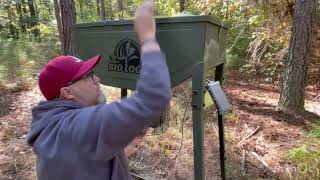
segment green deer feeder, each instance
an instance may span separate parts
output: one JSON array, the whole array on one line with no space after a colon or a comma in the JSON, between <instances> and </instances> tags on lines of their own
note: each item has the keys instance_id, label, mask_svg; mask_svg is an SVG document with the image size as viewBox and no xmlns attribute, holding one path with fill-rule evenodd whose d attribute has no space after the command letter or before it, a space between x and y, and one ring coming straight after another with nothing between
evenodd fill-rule
<instances>
[{"instance_id":1,"label":"green deer feeder","mask_svg":"<svg viewBox=\"0 0 320 180\"><path fill-rule=\"evenodd\" d=\"M212 16L180 16L182 17L156 18L157 29L156 36L162 50L166 55L167 62L170 73L172 88L187 79L192 78L192 108L193 130L194 154L194 179L204 180L204 133L203 118L204 94L206 90L206 75L209 70L215 68L215 80L222 84L223 76L223 69L226 58L227 34L228 28L221 23L218 19ZM137 35L133 28L133 20L123 20L121 21L109 21L75 25L74 29L75 45L75 54L83 59L89 58L93 55L98 54L102 55L103 59L95 69L95 73L100 77L102 84L120 88L122 97L126 96L127 89L134 90L136 86L137 81L141 67L140 58L140 49ZM222 118L219 118L220 142L220 162L224 161L223 146L223 125ZM160 118L160 120L155 126L162 124L163 118ZM224 174L220 175L224 180ZM224 163L222 169L224 170Z\"/></svg>"}]
</instances>

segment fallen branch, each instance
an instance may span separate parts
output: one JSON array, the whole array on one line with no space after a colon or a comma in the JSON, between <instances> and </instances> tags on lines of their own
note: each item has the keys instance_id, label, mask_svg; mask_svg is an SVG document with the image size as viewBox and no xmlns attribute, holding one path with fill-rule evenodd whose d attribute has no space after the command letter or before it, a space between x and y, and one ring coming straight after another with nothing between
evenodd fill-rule
<instances>
[{"instance_id":1,"label":"fallen branch","mask_svg":"<svg viewBox=\"0 0 320 180\"><path fill-rule=\"evenodd\" d=\"M287 164L285 169L289 177L289 179L293 179L293 176L290 170L290 168Z\"/></svg>"},{"instance_id":2,"label":"fallen branch","mask_svg":"<svg viewBox=\"0 0 320 180\"><path fill-rule=\"evenodd\" d=\"M260 162L269 170L271 170L271 169L267 163L262 159L263 158L256 153L251 151L249 152Z\"/></svg>"},{"instance_id":3,"label":"fallen branch","mask_svg":"<svg viewBox=\"0 0 320 180\"><path fill-rule=\"evenodd\" d=\"M245 25L239 33L236 38L236 39L232 45L227 51L227 53L229 53L233 47L234 47L238 40L240 36L244 31L247 25Z\"/></svg>"},{"instance_id":4,"label":"fallen branch","mask_svg":"<svg viewBox=\"0 0 320 180\"><path fill-rule=\"evenodd\" d=\"M160 160L154 164L149 166L146 168L144 169L151 169L155 167L161 163L162 162L162 158L160 158Z\"/></svg>"},{"instance_id":5,"label":"fallen branch","mask_svg":"<svg viewBox=\"0 0 320 180\"><path fill-rule=\"evenodd\" d=\"M161 156L160 159L155 163L151 165L147 166L143 168L139 168L139 171L143 171L154 168L155 167L161 163L163 159Z\"/></svg>"},{"instance_id":6,"label":"fallen branch","mask_svg":"<svg viewBox=\"0 0 320 180\"><path fill-rule=\"evenodd\" d=\"M238 146L244 142L246 140L251 137L255 134L260 130L261 126L258 126L255 130L244 138L239 142L237 146Z\"/></svg>"},{"instance_id":7,"label":"fallen branch","mask_svg":"<svg viewBox=\"0 0 320 180\"><path fill-rule=\"evenodd\" d=\"M244 177L245 175L246 177L246 150L243 150L242 159L242 171L244 172L242 172Z\"/></svg>"},{"instance_id":8,"label":"fallen branch","mask_svg":"<svg viewBox=\"0 0 320 180\"><path fill-rule=\"evenodd\" d=\"M134 173L130 173L131 175L135 177L135 179L140 180L150 180L146 178L141 176Z\"/></svg>"}]
</instances>

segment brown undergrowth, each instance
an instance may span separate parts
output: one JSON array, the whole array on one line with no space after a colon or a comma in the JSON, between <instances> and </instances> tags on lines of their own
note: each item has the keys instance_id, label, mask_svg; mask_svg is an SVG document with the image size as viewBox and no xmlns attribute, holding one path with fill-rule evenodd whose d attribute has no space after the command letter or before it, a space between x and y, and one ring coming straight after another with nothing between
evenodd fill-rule
<instances>
[{"instance_id":1,"label":"brown undergrowth","mask_svg":"<svg viewBox=\"0 0 320 180\"><path fill-rule=\"evenodd\" d=\"M299 115L287 114L275 111L279 94L278 87L274 84L269 83L257 78L242 77L241 74L227 75L224 88L233 106L233 112L226 116L225 125L227 179L292 179L297 175L299 168L295 161L288 158L289 151L295 148L299 148L308 138L307 134L314 121L319 118L320 110L320 100L316 100L319 90L312 87L307 87L306 106L307 112ZM171 119L169 127L155 131L150 130L136 152L129 159L130 171L138 176L148 179L193 179L193 152L191 107L184 116L185 108L188 106L190 82L187 81L175 88L173 99L171 103ZM35 179L35 157L31 149L26 143L26 135L28 131L31 117L31 108L42 99L38 88L33 88L32 90L19 92L0 92L0 179ZM204 141L205 147L205 155L206 179L219 179L219 147L216 111L213 105L206 106L204 127L205 133ZM105 91L111 101L119 99L120 93L119 89L107 87ZM181 140L183 131L183 140Z\"/></svg>"}]
</instances>

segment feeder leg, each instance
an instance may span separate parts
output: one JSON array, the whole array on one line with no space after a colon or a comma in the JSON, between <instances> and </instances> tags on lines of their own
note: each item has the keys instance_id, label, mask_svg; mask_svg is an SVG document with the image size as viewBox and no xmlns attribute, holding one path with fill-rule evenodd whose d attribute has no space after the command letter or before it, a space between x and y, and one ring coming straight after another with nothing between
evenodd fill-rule
<instances>
[{"instance_id":1,"label":"feeder leg","mask_svg":"<svg viewBox=\"0 0 320 180\"><path fill-rule=\"evenodd\" d=\"M127 89L125 89L121 88L121 99L128 97L127 96Z\"/></svg>"},{"instance_id":2,"label":"feeder leg","mask_svg":"<svg viewBox=\"0 0 320 180\"><path fill-rule=\"evenodd\" d=\"M224 122L223 115L221 115L218 111L218 118L219 136L219 141L220 161L221 179L224 180L225 180L225 151L224 134ZM224 64L222 64L216 67L215 76L215 81L219 81L222 87L223 79L223 74Z\"/></svg>"},{"instance_id":3,"label":"feeder leg","mask_svg":"<svg viewBox=\"0 0 320 180\"><path fill-rule=\"evenodd\" d=\"M194 179L197 180L204 180L205 178L204 155L204 145L203 114L204 97L205 87L205 79L204 64L203 62L196 65L193 70L192 77L192 109L193 129L193 133L194 155Z\"/></svg>"}]
</instances>

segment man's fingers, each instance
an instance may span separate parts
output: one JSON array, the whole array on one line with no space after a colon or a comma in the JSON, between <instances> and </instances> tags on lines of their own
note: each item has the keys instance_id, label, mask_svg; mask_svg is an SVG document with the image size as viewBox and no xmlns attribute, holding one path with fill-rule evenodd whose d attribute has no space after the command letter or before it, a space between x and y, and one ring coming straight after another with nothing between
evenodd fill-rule
<instances>
[{"instance_id":1,"label":"man's fingers","mask_svg":"<svg viewBox=\"0 0 320 180\"><path fill-rule=\"evenodd\" d=\"M153 1L149 0L151 1L147 1L142 5L150 11L150 12L154 13L155 4L154 1Z\"/></svg>"},{"instance_id":2,"label":"man's fingers","mask_svg":"<svg viewBox=\"0 0 320 180\"><path fill-rule=\"evenodd\" d=\"M147 1L145 2L140 6L136 12L136 15L143 12L140 11L146 11L152 14L154 14L155 5L154 1Z\"/></svg>"},{"instance_id":3,"label":"man's fingers","mask_svg":"<svg viewBox=\"0 0 320 180\"><path fill-rule=\"evenodd\" d=\"M155 39L155 32L156 27L155 23L154 14L155 5L154 1L146 1L136 10L134 24L134 28L138 35L140 42L142 43L147 39Z\"/></svg>"}]
</instances>

